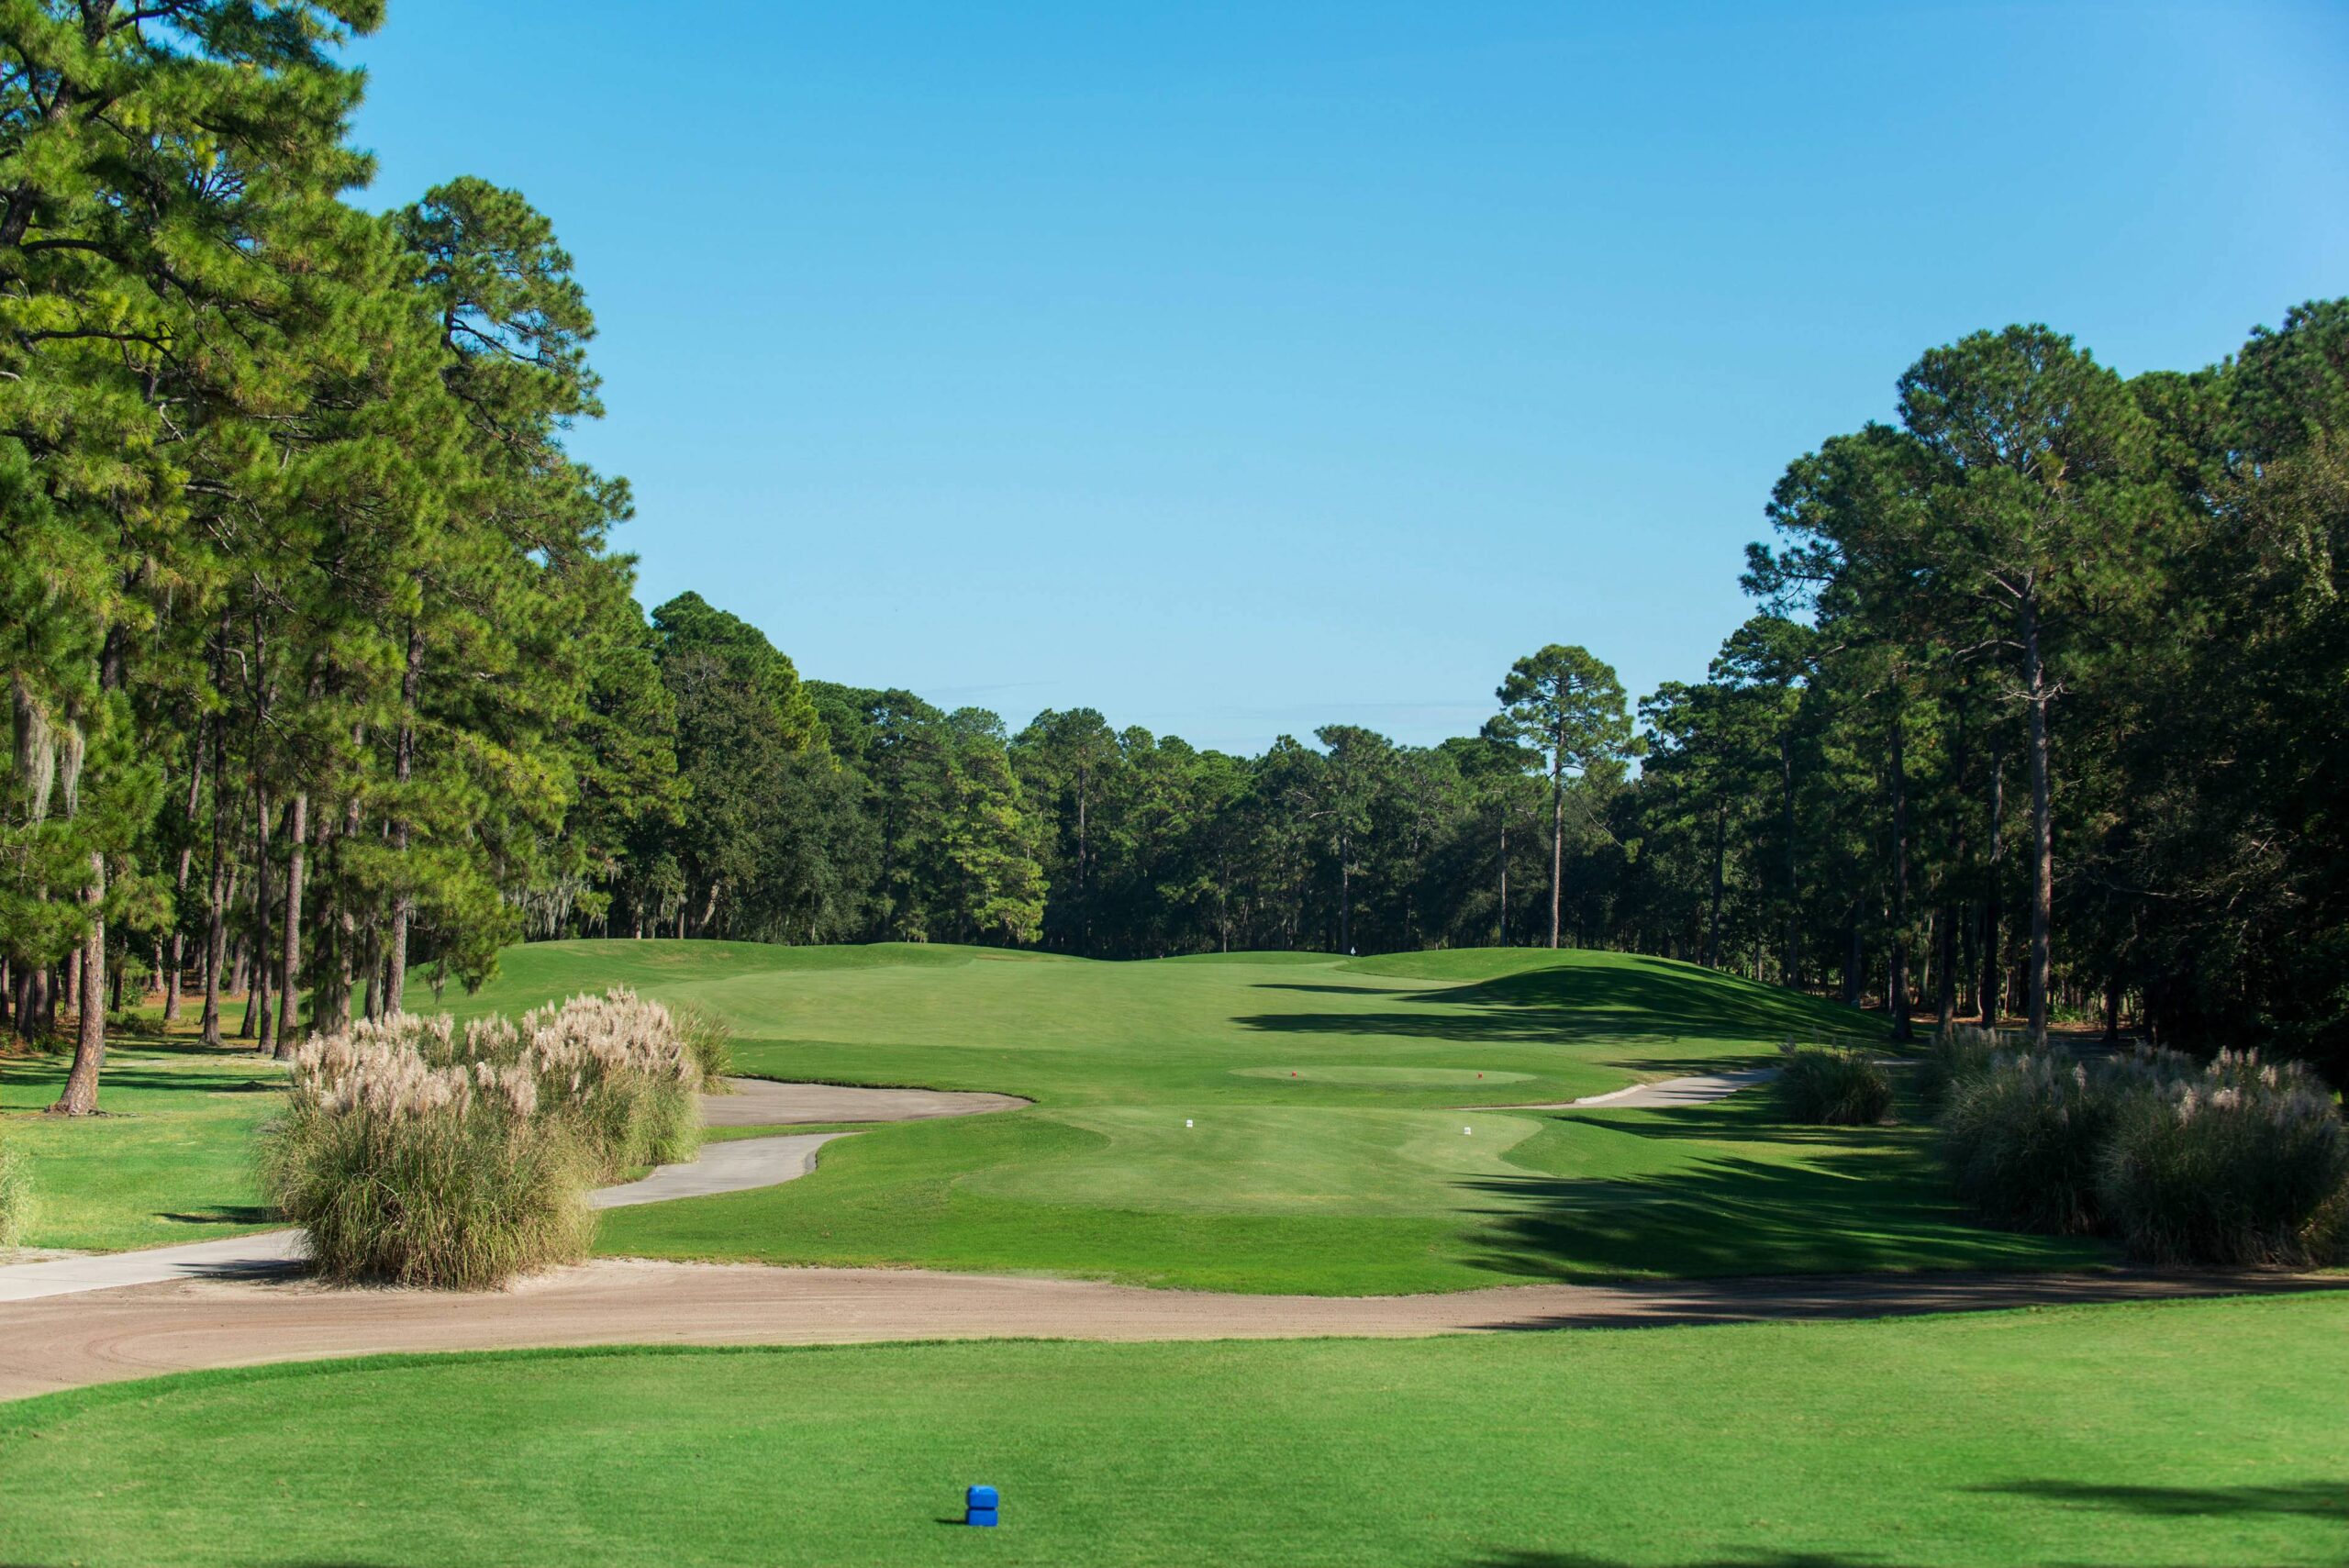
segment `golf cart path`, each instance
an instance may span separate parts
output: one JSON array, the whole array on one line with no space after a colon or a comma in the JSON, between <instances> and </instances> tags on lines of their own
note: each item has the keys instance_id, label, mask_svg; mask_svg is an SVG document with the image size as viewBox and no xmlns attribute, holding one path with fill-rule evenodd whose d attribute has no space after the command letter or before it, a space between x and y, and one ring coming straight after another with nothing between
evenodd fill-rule
<instances>
[{"instance_id":1,"label":"golf cart path","mask_svg":"<svg viewBox=\"0 0 2349 1568\"><path fill-rule=\"evenodd\" d=\"M1450 1333L1835 1318L2349 1288L2349 1277L2236 1273L1898 1274L1701 1280L1620 1285L1522 1285L1413 1296L1329 1297L1172 1291L1075 1280L874 1269L795 1268L600 1259L486 1294L332 1287L296 1278L185 1280L0 1307L0 1400L177 1371L379 1353L607 1345L829 1344L917 1340L1036 1337L1119 1341L1346 1336L1397 1338Z\"/></svg>"},{"instance_id":2,"label":"golf cart path","mask_svg":"<svg viewBox=\"0 0 2349 1568\"><path fill-rule=\"evenodd\" d=\"M284 1229L172 1246L0 1266L0 1305L178 1281L251 1278L281 1273L298 1265L303 1256L301 1232ZM859 1086L733 1078L729 1094L701 1095L704 1122L712 1127L771 1127L845 1122L885 1123L991 1113L1022 1107L1030 1101L996 1093ZM818 1151L841 1132L705 1142L694 1161L660 1168L639 1181L597 1190L588 1199L598 1209L755 1189L797 1179L814 1169ZM1773 1076L1777 1070L1766 1067L1637 1084L1575 1101L1483 1109L1558 1109L1580 1106L1661 1106L1716 1100Z\"/></svg>"},{"instance_id":3,"label":"golf cart path","mask_svg":"<svg viewBox=\"0 0 2349 1568\"><path fill-rule=\"evenodd\" d=\"M1122 1340L1340 1336L1412 1337L1446 1333L1848 1318L2347 1288L2349 1277L2226 1273L1927 1273L1693 1280L1648 1284L1519 1285L1413 1296L1327 1297L1159 1290L1079 1280L885 1269L793 1268L601 1258L487 1294L328 1286L297 1276L300 1233L287 1230L136 1253L56 1260L0 1269L0 1400L177 1371L382 1353L627 1344L816 1344L996 1337L1047 1337ZM1010 1096L742 1082L744 1093L704 1100L709 1121L723 1127L917 1118L1010 1108L1029 1103ZM594 1195L600 1207L764 1185L806 1173L829 1132L706 1144L699 1160ZM1769 1076L1763 1069L1638 1085L1570 1105L1678 1105L1721 1097Z\"/></svg>"},{"instance_id":4,"label":"golf cart path","mask_svg":"<svg viewBox=\"0 0 2349 1568\"><path fill-rule=\"evenodd\" d=\"M1464 1108L1497 1110L1551 1110L1601 1107L1648 1108L1677 1106L1715 1101L1775 1078L1780 1070L1773 1065L1712 1073L1675 1077L1634 1084L1610 1092L1568 1101L1484 1106Z\"/></svg>"},{"instance_id":5,"label":"golf cart path","mask_svg":"<svg viewBox=\"0 0 2349 1568\"><path fill-rule=\"evenodd\" d=\"M284 1229L161 1248L70 1257L0 1267L0 1305L176 1281L249 1278L282 1273L298 1265L304 1255L300 1230ZM884 1123L986 1113L1021 1107L1030 1102L1007 1095L915 1089L870 1088L737 1078L731 1094L701 1096L705 1123L724 1128L844 1122ZM693 1162L661 1167L641 1180L598 1190L588 1200L597 1209L759 1188L796 1179L813 1170L818 1149L841 1132L706 1142Z\"/></svg>"}]
</instances>

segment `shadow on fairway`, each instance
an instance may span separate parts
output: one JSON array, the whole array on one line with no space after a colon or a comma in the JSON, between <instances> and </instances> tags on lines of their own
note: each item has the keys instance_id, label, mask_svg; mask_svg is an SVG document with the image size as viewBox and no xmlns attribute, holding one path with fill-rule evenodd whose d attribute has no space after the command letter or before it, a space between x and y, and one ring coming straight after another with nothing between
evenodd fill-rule
<instances>
[{"instance_id":1,"label":"shadow on fairway","mask_svg":"<svg viewBox=\"0 0 2349 1568\"><path fill-rule=\"evenodd\" d=\"M1271 1032L1393 1035L1467 1042L1572 1042L1600 1039L1627 1040L1725 1037L1776 1040L1788 1036L1880 1035L1883 1026L1872 1017L1820 999L1720 973L1653 961L1561 965L1433 992L1408 993L1410 1010L1344 1014L1280 1013L1242 1016L1235 1021L1244 1027ZM1264 984L1270 988L1358 992L1353 987Z\"/></svg>"},{"instance_id":2,"label":"shadow on fairway","mask_svg":"<svg viewBox=\"0 0 2349 1568\"><path fill-rule=\"evenodd\" d=\"M1859 1555L1811 1552L1763 1552L1690 1559L1675 1562L1669 1568L1925 1568L1921 1563L1869 1553ZM1643 1568L1621 1560L1577 1553L1505 1550L1462 1562L1457 1568ZM2067 1568L2096 1568L2092 1563L2067 1564Z\"/></svg>"},{"instance_id":3,"label":"shadow on fairway","mask_svg":"<svg viewBox=\"0 0 2349 1568\"><path fill-rule=\"evenodd\" d=\"M1924 1159L1889 1160L1874 1129L1789 1129L1749 1108L1722 1106L1650 1111L1603 1122L1610 1135L1662 1140L1792 1142L1805 1147L1804 1163L1780 1163L1725 1152L1658 1173L1620 1176L1526 1174L1476 1177L1460 1186L1486 1201L1469 1210L1482 1222L1483 1249L1471 1264L1514 1278L1576 1282L1596 1278L2092 1266L2114 1256L2102 1243L1988 1230L1969 1222Z\"/></svg>"},{"instance_id":4,"label":"shadow on fairway","mask_svg":"<svg viewBox=\"0 0 2349 1568\"><path fill-rule=\"evenodd\" d=\"M2333 1482L2225 1487L2174 1487L2078 1484L2056 1481L2024 1482L1974 1487L1975 1491L2021 1496L2074 1506L2094 1506L2159 1518L2272 1515L2304 1517L2349 1522L2349 1478Z\"/></svg>"},{"instance_id":5,"label":"shadow on fairway","mask_svg":"<svg viewBox=\"0 0 2349 1568\"><path fill-rule=\"evenodd\" d=\"M266 1206L225 1204L193 1211L159 1213L157 1218L170 1222L191 1224L261 1224L282 1221L282 1218L276 1210Z\"/></svg>"}]
</instances>

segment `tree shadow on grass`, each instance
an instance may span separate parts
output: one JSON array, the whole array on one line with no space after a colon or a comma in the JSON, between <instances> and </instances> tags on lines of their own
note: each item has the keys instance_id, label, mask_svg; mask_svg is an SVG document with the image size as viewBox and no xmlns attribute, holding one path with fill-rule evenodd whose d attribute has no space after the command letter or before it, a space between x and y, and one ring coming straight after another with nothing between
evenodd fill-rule
<instances>
[{"instance_id":1,"label":"tree shadow on grass","mask_svg":"<svg viewBox=\"0 0 2349 1568\"><path fill-rule=\"evenodd\" d=\"M170 1222L191 1224L260 1224L282 1222L282 1217L275 1209L258 1205L221 1204L197 1210L159 1213L158 1218Z\"/></svg>"},{"instance_id":2,"label":"tree shadow on grass","mask_svg":"<svg viewBox=\"0 0 2349 1568\"><path fill-rule=\"evenodd\" d=\"M1779 1163L1726 1152L1684 1160L1669 1170L1625 1176L1542 1174L1486 1176L1461 1183L1483 1247L1469 1264L1519 1279L1576 1281L1608 1278L2093 1266L2113 1255L2099 1244L1985 1229L1968 1222L1926 1162L1870 1146L1864 1135L1854 1142L1813 1142L1799 1163ZM1704 1136L1667 1118L1655 1128L1609 1123L1613 1133L1679 1139Z\"/></svg>"},{"instance_id":3,"label":"tree shadow on grass","mask_svg":"<svg viewBox=\"0 0 2349 1568\"><path fill-rule=\"evenodd\" d=\"M109 1061L101 1075L100 1095L102 1106L108 1091L138 1090L191 1095L212 1094L273 1093L284 1087L279 1076L223 1069L216 1071L141 1066L130 1062ZM0 1068L0 1080L13 1087L61 1088L70 1069L70 1059L12 1060Z\"/></svg>"},{"instance_id":4,"label":"tree shadow on grass","mask_svg":"<svg viewBox=\"0 0 2349 1568\"><path fill-rule=\"evenodd\" d=\"M1667 1040L1687 1038L1878 1037L1884 1026L1865 1014L1813 997L1713 973L1658 965L1548 968L1439 991L1408 993L1410 1010L1334 1014L1277 1013L1243 1016L1234 1020L1244 1028L1282 1033L1383 1034L1475 1043L1568 1043L1595 1040Z\"/></svg>"},{"instance_id":5,"label":"tree shadow on grass","mask_svg":"<svg viewBox=\"0 0 2349 1568\"><path fill-rule=\"evenodd\" d=\"M1902 1562L1876 1556L1808 1552L1763 1552L1694 1559L1674 1564L1672 1568L1908 1568ZM1633 1568L1632 1564L1618 1559L1580 1553L1504 1549L1464 1562L1458 1568Z\"/></svg>"},{"instance_id":6,"label":"tree shadow on grass","mask_svg":"<svg viewBox=\"0 0 2349 1568\"><path fill-rule=\"evenodd\" d=\"M1676 1561L1670 1568L1923 1568L1908 1559L1882 1557L1872 1553L1804 1552L1749 1552ZM1465 1561L1457 1568L1635 1568L1632 1564L1619 1559L1580 1553L1505 1549Z\"/></svg>"},{"instance_id":7,"label":"tree shadow on grass","mask_svg":"<svg viewBox=\"0 0 2349 1568\"><path fill-rule=\"evenodd\" d=\"M2056 1481L2032 1481L1979 1486L1972 1490L2076 1505L2097 1506L2156 1518L2219 1517L2263 1515L2311 1518L2349 1523L2349 1478L2329 1482L2309 1482L2282 1485L2205 1487L2091 1485Z\"/></svg>"}]
</instances>

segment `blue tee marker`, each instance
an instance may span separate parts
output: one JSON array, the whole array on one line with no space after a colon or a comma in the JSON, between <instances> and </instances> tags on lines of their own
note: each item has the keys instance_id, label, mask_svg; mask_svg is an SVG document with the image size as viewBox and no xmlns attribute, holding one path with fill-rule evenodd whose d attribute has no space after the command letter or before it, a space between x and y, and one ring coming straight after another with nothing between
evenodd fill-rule
<instances>
[{"instance_id":1,"label":"blue tee marker","mask_svg":"<svg viewBox=\"0 0 2349 1568\"><path fill-rule=\"evenodd\" d=\"M996 1487L989 1485L974 1485L967 1488L965 1525L980 1527L996 1527L998 1523L998 1493Z\"/></svg>"}]
</instances>

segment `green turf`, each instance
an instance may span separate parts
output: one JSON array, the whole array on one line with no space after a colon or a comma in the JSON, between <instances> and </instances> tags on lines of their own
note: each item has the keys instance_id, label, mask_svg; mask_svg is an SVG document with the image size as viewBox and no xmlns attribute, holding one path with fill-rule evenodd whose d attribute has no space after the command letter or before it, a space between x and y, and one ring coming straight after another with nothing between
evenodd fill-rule
<instances>
[{"instance_id":1,"label":"green turf","mask_svg":"<svg viewBox=\"0 0 2349 1568\"><path fill-rule=\"evenodd\" d=\"M829 1145L814 1175L785 1187L614 1212L601 1231L604 1251L657 1256L1061 1272L1161 1285L1351 1294L1454 1289L1529 1279L2081 1263L2106 1256L2096 1245L1995 1233L1965 1223L1947 1202L1917 1129L1834 1132L1777 1125L1758 1097L1678 1111L1463 1112L1464 1104L1559 1101L1657 1076L1764 1062L1785 1036L1874 1032L1865 1015L1689 965L1619 954L1478 950L1357 961L1283 953L1114 964L979 950L902 946L831 950L612 942L544 944L509 952L500 980L465 1006L512 1009L622 974L657 995L714 1006L734 1023L740 1068L776 1078L1003 1090L1037 1100L1029 1111L884 1129Z\"/></svg>"},{"instance_id":2,"label":"green turf","mask_svg":"<svg viewBox=\"0 0 2349 1568\"><path fill-rule=\"evenodd\" d=\"M1946 1200L1917 1127L1837 1132L1776 1124L1761 1095L1672 1112L1462 1110L1464 1105L1559 1101L1652 1077L1766 1061L1781 1038L1873 1030L1865 1015L1685 963L1609 953L1466 951L1363 959L1272 953L1113 964L990 950L896 944L832 949L624 940L538 944L509 950L491 987L445 1001L462 1015L510 1010L621 982L729 1017L742 1070L778 1078L1010 1091L1039 1102L1024 1112L884 1128L829 1144L814 1175L775 1189L614 1211L602 1221L604 1251L657 1256L1055 1272L1163 1285L1350 1294L1453 1289L1535 1279L2080 1263L2107 1256L2097 1245L1998 1233L1965 1223ZM189 1050L118 1056L103 1103L128 1117L28 1135L38 1183L61 1196L33 1232L38 1245L118 1246L194 1239L258 1222L247 1145L270 1095L216 1093L215 1073L269 1077L238 1052L206 1056ZM54 1085L18 1087L17 1104L46 1104Z\"/></svg>"},{"instance_id":3,"label":"green turf","mask_svg":"<svg viewBox=\"0 0 2349 1568\"><path fill-rule=\"evenodd\" d=\"M33 1247L116 1250L189 1241L281 1224L262 1205L253 1170L252 1131L275 1104L284 1069L245 1049L207 1050L192 1043L140 1036L143 1042L111 1047L105 1072L100 1118L57 1118L39 1114L56 1100L71 1060L65 1054L0 1058L0 1137L28 1155L35 1185L35 1217L24 1241Z\"/></svg>"},{"instance_id":4,"label":"green turf","mask_svg":"<svg viewBox=\"0 0 2349 1568\"><path fill-rule=\"evenodd\" d=\"M1854 1323L1373 1340L1135 1345L1005 1342L796 1351L560 1352L345 1362L168 1378L0 1407L0 1472L17 1506L0 1510L0 1560L24 1563L718 1564L721 1563L1407 1564L1441 1568L1794 1567L2339 1563L2349 1555L2349 1296L2323 1296ZM1005 1525L990 1533L951 1523L970 1482L1001 1488Z\"/></svg>"}]
</instances>

